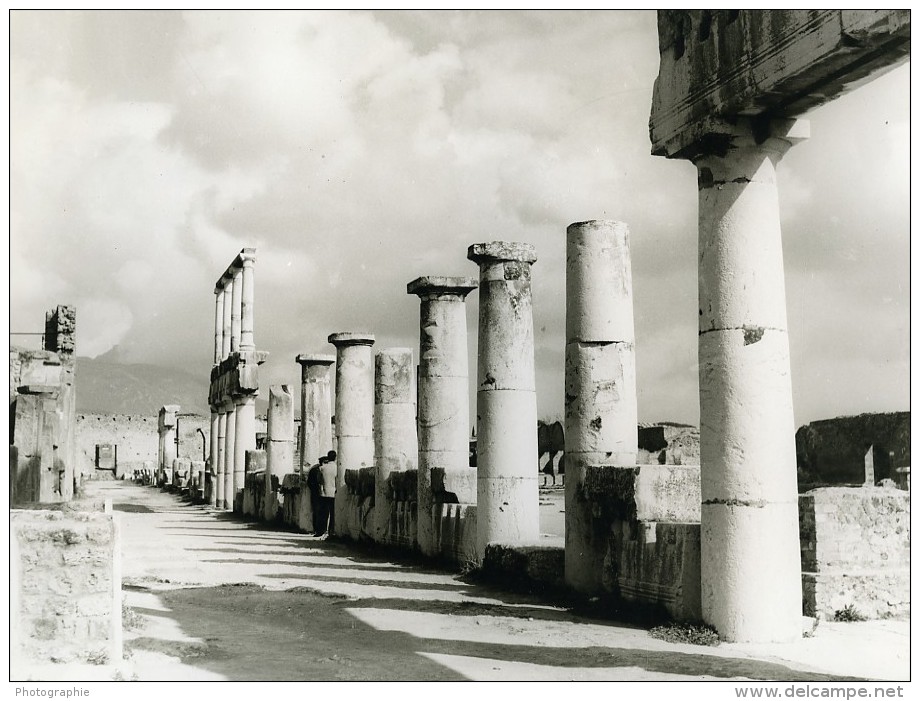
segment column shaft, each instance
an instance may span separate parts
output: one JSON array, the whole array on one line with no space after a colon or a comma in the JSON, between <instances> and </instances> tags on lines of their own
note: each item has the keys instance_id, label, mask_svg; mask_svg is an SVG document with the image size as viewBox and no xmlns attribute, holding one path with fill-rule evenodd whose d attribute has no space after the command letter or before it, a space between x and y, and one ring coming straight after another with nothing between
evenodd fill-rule
<instances>
[{"instance_id":1,"label":"column shaft","mask_svg":"<svg viewBox=\"0 0 920 701\"><path fill-rule=\"evenodd\" d=\"M603 549L595 540L595 528L591 505L582 497L585 471L589 465L635 465L637 449L637 412L631 265L628 227L622 222L591 221L573 224L567 228L565 393L565 539L565 578L568 585L583 593L595 593L602 589Z\"/></svg>"},{"instance_id":2,"label":"column shaft","mask_svg":"<svg viewBox=\"0 0 920 701\"><path fill-rule=\"evenodd\" d=\"M374 396L374 366L372 348L374 337L368 334L340 333L331 335L328 341L337 347L336 369L335 432L337 442L337 488L343 488L345 471L373 465L374 451L373 428Z\"/></svg>"},{"instance_id":3,"label":"column shaft","mask_svg":"<svg viewBox=\"0 0 920 701\"><path fill-rule=\"evenodd\" d=\"M230 348L231 352L238 352L240 349L241 325L242 293L243 293L242 270L237 269L234 272L232 293L231 300L231 341Z\"/></svg>"},{"instance_id":4,"label":"column shaft","mask_svg":"<svg viewBox=\"0 0 920 701\"><path fill-rule=\"evenodd\" d=\"M232 484L233 492L228 496L229 508L233 508L237 497L241 494L245 486L245 467L246 451L256 449L255 426L255 395L243 395L235 400L235 413L234 450Z\"/></svg>"},{"instance_id":5,"label":"column shaft","mask_svg":"<svg viewBox=\"0 0 920 701\"><path fill-rule=\"evenodd\" d=\"M243 256L243 266L241 278L242 283L241 306L241 327L240 346L241 350L251 350L255 349L254 340L254 255L248 254Z\"/></svg>"},{"instance_id":6,"label":"column shaft","mask_svg":"<svg viewBox=\"0 0 920 701\"><path fill-rule=\"evenodd\" d=\"M220 451L220 431L219 427L220 419L220 414L216 411L212 410L211 414L210 433L210 457L211 489L209 503L212 507L216 505L215 472L219 457ZM205 482L205 477L203 473L201 479L201 489L204 490Z\"/></svg>"},{"instance_id":7,"label":"column shaft","mask_svg":"<svg viewBox=\"0 0 920 701\"><path fill-rule=\"evenodd\" d=\"M224 496L225 467L226 457L226 432L227 414L225 409L220 409L218 415L218 451L216 463L212 465L212 478L214 482L212 485L213 502L216 507L220 509L224 508L225 501Z\"/></svg>"},{"instance_id":8,"label":"column shaft","mask_svg":"<svg viewBox=\"0 0 920 701\"><path fill-rule=\"evenodd\" d=\"M756 140L743 118L734 130L732 146L723 154L703 156L696 160L699 176L699 375L700 398L702 611L705 620L715 626L725 641L789 642L800 637L801 589L794 426L779 210L775 166L789 146L801 137L804 124L787 121L770 123L770 133Z\"/></svg>"},{"instance_id":9,"label":"column shaft","mask_svg":"<svg viewBox=\"0 0 920 701\"><path fill-rule=\"evenodd\" d=\"M275 517L274 507L277 502L272 493L272 476L276 479L280 487L286 475L294 472L294 443L295 437L293 403L292 395L286 385L272 385L269 390L269 397L267 431L267 457L265 479L265 492L263 501L265 510L263 518L272 521Z\"/></svg>"},{"instance_id":10,"label":"column shaft","mask_svg":"<svg viewBox=\"0 0 920 701\"><path fill-rule=\"evenodd\" d=\"M214 364L218 364L222 360L223 337L223 319L224 293L222 289L215 290L215 336L214 359Z\"/></svg>"},{"instance_id":11,"label":"column shaft","mask_svg":"<svg viewBox=\"0 0 920 701\"><path fill-rule=\"evenodd\" d=\"M231 351L232 325L232 311L233 307L232 300L232 296L234 284L232 278L225 280L223 291L223 317L222 348L221 359L226 359Z\"/></svg>"},{"instance_id":12,"label":"column shaft","mask_svg":"<svg viewBox=\"0 0 920 701\"><path fill-rule=\"evenodd\" d=\"M418 485L417 536L419 548L423 554L433 557L436 553L435 533L432 510L431 469L461 470L469 468L469 368L467 342L466 296L479 285L475 278L451 278L430 276L416 279L407 286L408 293L418 295L420 300L420 341L418 383Z\"/></svg>"},{"instance_id":13,"label":"column shaft","mask_svg":"<svg viewBox=\"0 0 920 701\"><path fill-rule=\"evenodd\" d=\"M415 374L412 350L408 348L392 348L378 352L375 359L375 405L374 409L375 473L375 508L374 539L380 542L386 541L389 533L391 504L386 483L390 473L416 469L418 462L418 447L416 421L416 405L413 379Z\"/></svg>"},{"instance_id":14,"label":"column shaft","mask_svg":"<svg viewBox=\"0 0 920 701\"><path fill-rule=\"evenodd\" d=\"M232 510L234 497L233 477L235 462L235 449L236 417L235 406L229 403L226 415L225 438L224 478L223 482L224 500L222 508Z\"/></svg>"},{"instance_id":15,"label":"column shaft","mask_svg":"<svg viewBox=\"0 0 920 701\"><path fill-rule=\"evenodd\" d=\"M477 486L477 542L479 556L483 555L489 542L513 543L536 542L539 538L537 462L537 426L531 284L531 265L537 259L530 244L494 242L470 246L467 257L480 265L478 390L477 395L478 430L477 435L478 463Z\"/></svg>"},{"instance_id":16,"label":"column shaft","mask_svg":"<svg viewBox=\"0 0 920 701\"><path fill-rule=\"evenodd\" d=\"M332 393L329 366L335 362L335 357L328 355L302 355L295 358L302 368L301 379L301 429L299 438L300 442L300 471L304 473L333 448L332 417Z\"/></svg>"}]
</instances>

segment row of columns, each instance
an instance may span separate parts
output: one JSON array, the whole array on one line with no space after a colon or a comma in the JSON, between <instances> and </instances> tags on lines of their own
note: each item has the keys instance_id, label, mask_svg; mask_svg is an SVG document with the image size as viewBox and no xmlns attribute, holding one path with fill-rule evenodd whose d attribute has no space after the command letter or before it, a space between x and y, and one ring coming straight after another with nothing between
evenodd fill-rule
<instances>
[{"instance_id":1,"label":"row of columns","mask_svg":"<svg viewBox=\"0 0 920 701\"><path fill-rule=\"evenodd\" d=\"M258 388L236 382L227 384L222 390L215 391L214 386L221 376L240 372L241 367L262 362L264 358L256 357L254 341L254 275L255 249L244 248L215 285L215 313L214 364L216 372L212 372L211 411L211 436L210 455L212 482L210 504L218 508L233 509L236 498L244 488L246 451L255 449L255 400Z\"/></svg>"}]
</instances>

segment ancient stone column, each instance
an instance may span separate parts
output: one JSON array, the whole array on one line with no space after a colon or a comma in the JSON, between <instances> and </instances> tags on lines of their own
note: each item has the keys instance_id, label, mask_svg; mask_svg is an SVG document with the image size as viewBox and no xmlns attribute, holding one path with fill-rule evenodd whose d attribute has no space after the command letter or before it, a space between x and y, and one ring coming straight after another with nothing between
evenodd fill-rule
<instances>
[{"instance_id":1,"label":"ancient stone column","mask_svg":"<svg viewBox=\"0 0 920 701\"><path fill-rule=\"evenodd\" d=\"M233 509L235 497L240 494L245 486L245 458L247 450L254 450L256 446L255 403L256 395L248 394L235 398L235 420L234 443L233 476L232 475L233 492L228 497L229 508Z\"/></svg>"},{"instance_id":2,"label":"ancient stone column","mask_svg":"<svg viewBox=\"0 0 920 701\"><path fill-rule=\"evenodd\" d=\"M158 428L163 442L163 446L162 461L159 467L164 471L172 467L173 461L177 458L177 453L175 440L176 436L176 416L180 408L178 405L165 405L160 409L159 414Z\"/></svg>"},{"instance_id":3,"label":"ancient stone column","mask_svg":"<svg viewBox=\"0 0 920 701\"><path fill-rule=\"evenodd\" d=\"M234 284L232 278L226 276L222 278L223 286L223 318L222 341L222 359L226 359L231 351L232 325L232 296Z\"/></svg>"},{"instance_id":4,"label":"ancient stone column","mask_svg":"<svg viewBox=\"0 0 920 701\"><path fill-rule=\"evenodd\" d=\"M311 355L299 354L295 361L301 365L301 421L300 444L300 470L303 474L333 447L332 432L332 395L329 368L335 361L335 355Z\"/></svg>"},{"instance_id":5,"label":"ancient stone column","mask_svg":"<svg viewBox=\"0 0 920 701\"><path fill-rule=\"evenodd\" d=\"M418 446L416 422L416 400L414 384L415 369L412 350L408 348L390 348L376 353L375 374L374 437L375 445L375 509L374 538L379 542L384 541L389 530L390 514L390 501L387 488L387 479L390 473L416 469L418 464Z\"/></svg>"},{"instance_id":6,"label":"ancient stone column","mask_svg":"<svg viewBox=\"0 0 920 701\"><path fill-rule=\"evenodd\" d=\"M236 429L236 418L235 405L231 402L226 405L227 409L226 413L224 471L223 490L224 501L221 508L232 510L233 506L234 493L234 483L235 449L236 441L235 437Z\"/></svg>"},{"instance_id":7,"label":"ancient stone column","mask_svg":"<svg viewBox=\"0 0 920 701\"><path fill-rule=\"evenodd\" d=\"M335 431L337 442L337 488L343 487L345 470L372 466L374 455L373 424L374 398L374 369L372 346L375 340L372 334L343 332L330 335L327 341L335 346L337 351L336 366Z\"/></svg>"},{"instance_id":8,"label":"ancient stone column","mask_svg":"<svg viewBox=\"0 0 920 701\"><path fill-rule=\"evenodd\" d=\"M242 272L241 268L233 270L233 280L231 302L231 352L238 352L240 348L242 305L242 295L243 291Z\"/></svg>"},{"instance_id":9,"label":"ancient stone column","mask_svg":"<svg viewBox=\"0 0 920 701\"><path fill-rule=\"evenodd\" d=\"M215 332L214 365L218 364L222 359L223 338L224 292L222 288L215 288Z\"/></svg>"},{"instance_id":10,"label":"ancient stone column","mask_svg":"<svg viewBox=\"0 0 920 701\"><path fill-rule=\"evenodd\" d=\"M565 390L565 540L565 581L577 591L591 593L600 590L603 561L591 555L599 550L592 542L595 537L590 504L580 497L584 484L585 469L589 465L635 465L638 447L637 432L637 410L631 265L628 228L625 223L612 221L589 221L570 225L567 230Z\"/></svg>"},{"instance_id":11,"label":"ancient stone column","mask_svg":"<svg viewBox=\"0 0 920 701\"><path fill-rule=\"evenodd\" d=\"M212 464L212 503L216 508L223 509L225 503L224 492L226 453L226 434L227 414L225 408L220 406L218 416L218 451L216 463Z\"/></svg>"},{"instance_id":12,"label":"ancient stone column","mask_svg":"<svg viewBox=\"0 0 920 701\"><path fill-rule=\"evenodd\" d=\"M532 244L500 242L473 244L468 251L468 259L480 265L479 329L477 411L478 423L477 440L478 460L477 491L477 551L482 557L489 542L522 543L537 541L539 537L537 456L537 416L531 286L531 269L536 257Z\"/></svg>"},{"instance_id":13,"label":"ancient stone column","mask_svg":"<svg viewBox=\"0 0 920 701\"><path fill-rule=\"evenodd\" d=\"M272 493L272 476L276 479L279 486L283 483L284 477L294 471L294 422L293 399L287 385L271 385L269 392L269 398L266 447L267 457L265 477L265 492L263 502L265 510L263 518L267 520L274 520L276 502Z\"/></svg>"},{"instance_id":14,"label":"ancient stone column","mask_svg":"<svg viewBox=\"0 0 920 701\"><path fill-rule=\"evenodd\" d=\"M407 292L420 298L420 351L418 377L418 546L424 555L435 556L434 528L432 514L431 469L436 468L453 470L469 468L469 370L467 342L466 296L479 285L474 277L419 277L407 285Z\"/></svg>"},{"instance_id":15,"label":"ancient stone column","mask_svg":"<svg viewBox=\"0 0 920 701\"><path fill-rule=\"evenodd\" d=\"M210 467L212 479L212 487L209 502L210 506L216 506L216 492L213 482L220 452L220 421L221 415L216 411L212 411L211 415L210 434ZM201 489L204 490L205 480L204 472L201 476Z\"/></svg>"},{"instance_id":16,"label":"ancient stone column","mask_svg":"<svg viewBox=\"0 0 920 701\"><path fill-rule=\"evenodd\" d=\"M702 610L704 618L728 641L790 641L801 636L801 586L794 425L776 165L790 146L808 135L807 121L779 120L756 127L742 117L735 125L725 125L725 137L718 151L697 156L699 195L699 343Z\"/></svg>"},{"instance_id":17,"label":"ancient stone column","mask_svg":"<svg viewBox=\"0 0 920 701\"><path fill-rule=\"evenodd\" d=\"M241 317L240 350L255 350L254 339L254 268L255 257L254 249L243 249L241 256L243 266L240 278L242 283L241 302Z\"/></svg>"}]
</instances>

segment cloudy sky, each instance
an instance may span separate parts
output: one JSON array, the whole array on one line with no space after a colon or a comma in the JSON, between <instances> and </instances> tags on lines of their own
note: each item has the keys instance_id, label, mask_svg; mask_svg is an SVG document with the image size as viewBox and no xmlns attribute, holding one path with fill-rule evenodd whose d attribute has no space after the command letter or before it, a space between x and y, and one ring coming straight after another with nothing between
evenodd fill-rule
<instances>
[{"instance_id":1,"label":"cloudy sky","mask_svg":"<svg viewBox=\"0 0 920 701\"><path fill-rule=\"evenodd\" d=\"M534 292L540 414L558 418L562 413L565 229L573 221L619 218L631 226L640 419L697 422L696 171L692 164L650 156L647 122L658 57L654 12L461 13L149 13L13 12L10 18L11 64L11 331L40 330L45 310L63 302L78 307L78 354L93 357L112 351L122 361L181 367L206 376L213 354L214 283L242 246L257 247L255 341L271 354L262 383L299 383L296 352L333 352L325 337L334 331L367 330L377 334L378 346L418 346L418 299L405 294L405 283L422 274L476 275L464 254L469 243L499 239L529 241L537 247ZM812 113L812 138L789 152L779 169L796 423L863 411L909 408L909 64ZM469 303L470 351L475 352L476 294Z\"/></svg>"}]
</instances>

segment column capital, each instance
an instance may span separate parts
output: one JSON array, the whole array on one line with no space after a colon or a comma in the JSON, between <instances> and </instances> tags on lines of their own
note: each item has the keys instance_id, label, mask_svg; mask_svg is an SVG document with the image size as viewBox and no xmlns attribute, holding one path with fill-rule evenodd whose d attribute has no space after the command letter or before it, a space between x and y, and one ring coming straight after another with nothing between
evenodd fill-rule
<instances>
[{"instance_id":1,"label":"column capital","mask_svg":"<svg viewBox=\"0 0 920 701\"><path fill-rule=\"evenodd\" d=\"M251 267L256 261L256 248L243 248L240 253L237 259L239 263L239 267Z\"/></svg>"},{"instance_id":2,"label":"column capital","mask_svg":"<svg viewBox=\"0 0 920 701\"><path fill-rule=\"evenodd\" d=\"M470 245L468 249L467 258L475 263L509 261L533 264L537 259L535 248L532 244L521 242L492 241L494 242L479 243Z\"/></svg>"},{"instance_id":3,"label":"column capital","mask_svg":"<svg viewBox=\"0 0 920 701\"><path fill-rule=\"evenodd\" d=\"M362 332L338 332L329 335L327 341L337 347L344 347L358 345L365 345L372 346L375 342L375 335Z\"/></svg>"},{"instance_id":4,"label":"column capital","mask_svg":"<svg viewBox=\"0 0 920 701\"><path fill-rule=\"evenodd\" d=\"M232 286L233 279L232 275L230 275L228 270L219 278L215 285L214 295L218 295L225 292L228 284Z\"/></svg>"},{"instance_id":5,"label":"column capital","mask_svg":"<svg viewBox=\"0 0 920 701\"><path fill-rule=\"evenodd\" d=\"M437 297L442 296L456 296L463 300L469 293L478 288L478 280L472 277L421 276L407 284L407 293L416 295Z\"/></svg>"},{"instance_id":6,"label":"column capital","mask_svg":"<svg viewBox=\"0 0 920 701\"><path fill-rule=\"evenodd\" d=\"M330 365L335 363L336 359L334 355L326 354L299 354L295 357L295 361L299 364L304 367L316 365Z\"/></svg>"},{"instance_id":7,"label":"column capital","mask_svg":"<svg viewBox=\"0 0 920 701\"><path fill-rule=\"evenodd\" d=\"M773 154L775 160L779 160L790 147L805 140L810 137L810 121L806 119L787 118L738 117L736 120L714 119L708 120L706 132L695 144L684 151L683 157L695 163L704 159L715 158L724 158L734 152L746 149L757 149Z\"/></svg>"}]
</instances>

